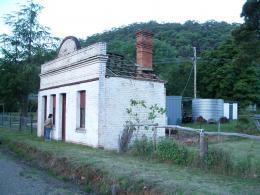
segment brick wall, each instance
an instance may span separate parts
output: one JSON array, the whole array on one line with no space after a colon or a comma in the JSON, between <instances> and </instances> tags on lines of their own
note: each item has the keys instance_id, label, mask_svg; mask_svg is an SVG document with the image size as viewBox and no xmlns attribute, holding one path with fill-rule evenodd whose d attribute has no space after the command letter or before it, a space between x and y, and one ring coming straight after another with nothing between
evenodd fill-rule
<instances>
[{"instance_id":1,"label":"brick wall","mask_svg":"<svg viewBox=\"0 0 260 195\"><path fill-rule=\"evenodd\" d=\"M66 94L66 135L65 140L69 142L85 144L95 147L101 146L107 149L118 149L118 139L128 118L126 110L130 105L130 99L145 100L148 105L157 104L161 107L165 107L165 88L163 83L151 81L139 80L117 77L105 78L106 70L106 63L107 57L104 43L98 43L86 48L74 52L45 64L42 66L40 92L38 98L38 136L43 136L43 122L44 109L43 96L47 96L47 115L52 113L52 101L51 96L56 94L56 123L52 135L53 138L58 140L62 139L62 94ZM78 130L78 113L77 109L79 108L78 93L82 90L86 90L86 110L85 129ZM161 125L166 124L166 119L164 114L155 122ZM164 136L164 130L158 131L158 136ZM145 134L151 137L151 132L144 131ZM91 80L92 81L79 83L79 81ZM145 116L145 113L140 114Z\"/></svg>"},{"instance_id":2,"label":"brick wall","mask_svg":"<svg viewBox=\"0 0 260 195\"><path fill-rule=\"evenodd\" d=\"M105 99L105 108L104 106L106 128L103 132L100 138L100 142L105 148L110 149L118 149L118 140L119 136L122 132L124 124L128 119L128 115L125 110L130 106L130 99L142 100L146 101L147 105L157 104L161 107L165 107L166 103L165 102L165 88L163 83L149 81L145 81L115 77L106 78ZM161 125L166 125L166 119L165 115L161 115L155 122ZM164 136L164 129L160 129L157 136ZM151 131L146 131L145 129L144 133L150 138L152 134ZM146 114L142 113L141 116Z\"/></svg>"},{"instance_id":3,"label":"brick wall","mask_svg":"<svg viewBox=\"0 0 260 195\"><path fill-rule=\"evenodd\" d=\"M53 139L62 140L62 94L66 94L66 128L65 139L66 141L84 144L96 147L98 146L99 115L100 83L101 77L105 77L104 68L107 60L106 53L106 43L98 43L58 58L52 61L42 65L41 74L40 90L38 98L38 125L37 136L43 136L44 126L44 107L43 96L47 96L47 115L52 113L52 95L56 95L56 117L55 119L56 123L51 134ZM79 115L79 99L78 97L79 91L86 90L85 129L79 129Z\"/></svg>"}]
</instances>

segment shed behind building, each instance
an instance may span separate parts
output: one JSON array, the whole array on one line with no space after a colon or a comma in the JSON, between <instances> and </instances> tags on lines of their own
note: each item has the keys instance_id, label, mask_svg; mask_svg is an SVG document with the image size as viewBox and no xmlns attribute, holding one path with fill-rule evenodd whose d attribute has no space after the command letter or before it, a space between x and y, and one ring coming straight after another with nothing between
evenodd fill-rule
<instances>
[{"instance_id":1,"label":"shed behind building","mask_svg":"<svg viewBox=\"0 0 260 195\"><path fill-rule=\"evenodd\" d=\"M182 115L182 96L167 96L166 99L166 106L167 112L166 110L168 121L168 125L179 125L181 123Z\"/></svg>"}]
</instances>

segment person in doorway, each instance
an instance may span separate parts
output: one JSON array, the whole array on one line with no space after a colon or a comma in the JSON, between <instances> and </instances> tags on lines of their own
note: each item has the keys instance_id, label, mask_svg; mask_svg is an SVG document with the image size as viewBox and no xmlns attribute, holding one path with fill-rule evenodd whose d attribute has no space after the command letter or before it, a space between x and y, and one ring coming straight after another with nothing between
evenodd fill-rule
<instances>
[{"instance_id":1,"label":"person in doorway","mask_svg":"<svg viewBox=\"0 0 260 195\"><path fill-rule=\"evenodd\" d=\"M48 118L45 120L44 125L44 131L45 141L50 141L50 134L52 130L53 126L53 118L52 120L53 115L51 114L49 114Z\"/></svg>"}]
</instances>

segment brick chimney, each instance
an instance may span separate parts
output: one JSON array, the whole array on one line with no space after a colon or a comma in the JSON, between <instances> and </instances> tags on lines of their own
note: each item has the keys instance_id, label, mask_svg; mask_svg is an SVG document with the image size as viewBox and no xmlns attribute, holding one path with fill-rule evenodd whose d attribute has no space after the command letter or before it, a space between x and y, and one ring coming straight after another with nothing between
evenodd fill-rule
<instances>
[{"instance_id":1,"label":"brick chimney","mask_svg":"<svg viewBox=\"0 0 260 195\"><path fill-rule=\"evenodd\" d=\"M152 40L153 34L150 32L144 30L140 30L136 32L136 55L137 60L136 62L139 66L138 70L151 70L152 72L152 63L153 45Z\"/></svg>"}]
</instances>

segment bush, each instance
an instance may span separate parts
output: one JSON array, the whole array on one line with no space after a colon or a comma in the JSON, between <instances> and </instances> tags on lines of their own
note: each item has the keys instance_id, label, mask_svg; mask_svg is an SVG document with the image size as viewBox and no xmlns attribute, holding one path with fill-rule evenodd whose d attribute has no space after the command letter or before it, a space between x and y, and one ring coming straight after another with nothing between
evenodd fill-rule
<instances>
[{"instance_id":1,"label":"bush","mask_svg":"<svg viewBox=\"0 0 260 195\"><path fill-rule=\"evenodd\" d=\"M257 133L256 127L252 118L248 115L243 115L239 117L236 128L237 131L243 133L252 134L259 133L258 131Z\"/></svg>"},{"instance_id":2,"label":"bush","mask_svg":"<svg viewBox=\"0 0 260 195\"><path fill-rule=\"evenodd\" d=\"M190 116L183 116L182 121L182 123L191 123L192 121L192 117Z\"/></svg>"},{"instance_id":3,"label":"bush","mask_svg":"<svg viewBox=\"0 0 260 195\"><path fill-rule=\"evenodd\" d=\"M157 154L158 158L164 161L166 161L168 160L180 165L185 165L188 163L189 153L188 148L185 146L173 140L166 138L167 139L163 139L158 143L157 148Z\"/></svg>"},{"instance_id":4,"label":"bush","mask_svg":"<svg viewBox=\"0 0 260 195\"><path fill-rule=\"evenodd\" d=\"M196 122L201 123L206 123L208 121L205 119L201 116L200 116L196 118Z\"/></svg>"},{"instance_id":5,"label":"bush","mask_svg":"<svg viewBox=\"0 0 260 195\"><path fill-rule=\"evenodd\" d=\"M135 155L144 157L148 158L152 157L154 149L153 151L153 144L152 140L147 139L147 138L148 137L144 136L143 135L141 139L135 139L132 146L131 147L131 152Z\"/></svg>"},{"instance_id":6,"label":"bush","mask_svg":"<svg viewBox=\"0 0 260 195\"><path fill-rule=\"evenodd\" d=\"M204 160L204 164L206 165L207 169L212 170L213 172L229 174L232 173L233 167L230 154L226 151L221 148L215 147L211 147L213 148L209 148L208 153L205 157Z\"/></svg>"},{"instance_id":7,"label":"bush","mask_svg":"<svg viewBox=\"0 0 260 195\"><path fill-rule=\"evenodd\" d=\"M216 124L218 122L214 119L208 119L207 123L210 124Z\"/></svg>"},{"instance_id":8,"label":"bush","mask_svg":"<svg viewBox=\"0 0 260 195\"><path fill-rule=\"evenodd\" d=\"M122 135L120 135L118 140L119 148L119 152L123 153L127 151L128 150L128 146L131 140L133 133L133 132L135 129L134 127L130 125L126 125L123 130Z\"/></svg>"},{"instance_id":9,"label":"bush","mask_svg":"<svg viewBox=\"0 0 260 195\"><path fill-rule=\"evenodd\" d=\"M221 117L220 119L220 123L223 124L224 123L228 123L229 121L230 120L226 117Z\"/></svg>"}]
</instances>

